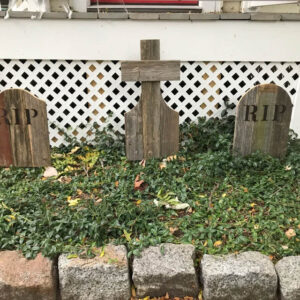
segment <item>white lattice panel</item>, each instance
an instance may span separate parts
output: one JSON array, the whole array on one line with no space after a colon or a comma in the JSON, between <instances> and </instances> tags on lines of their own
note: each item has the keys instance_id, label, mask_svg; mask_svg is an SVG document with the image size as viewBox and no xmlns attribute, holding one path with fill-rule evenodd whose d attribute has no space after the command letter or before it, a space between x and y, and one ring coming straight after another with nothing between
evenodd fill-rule
<instances>
[{"instance_id":1,"label":"white lattice panel","mask_svg":"<svg viewBox=\"0 0 300 300\"><path fill-rule=\"evenodd\" d=\"M116 61L92 61L0 60L0 91L9 88L16 87L26 89L47 102L51 145L56 146L66 143L60 128L68 131L82 141L88 137L92 138L90 129L92 124L96 123L101 127L111 124L119 132L124 132L124 114L136 105L140 95L140 82L121 82L120 62ZM181 80L174 82L163 82L161 86L163 96L169 106L180 113L180 122L195 120L200 116L213 117L219 116L224 108L224 100L236 104L242 95L250 88L259 83L275 83L286 89L294 99L300 72L300 64L296 63L210 62L182 62L181 67Z\"/></svg>"}]
</instances>

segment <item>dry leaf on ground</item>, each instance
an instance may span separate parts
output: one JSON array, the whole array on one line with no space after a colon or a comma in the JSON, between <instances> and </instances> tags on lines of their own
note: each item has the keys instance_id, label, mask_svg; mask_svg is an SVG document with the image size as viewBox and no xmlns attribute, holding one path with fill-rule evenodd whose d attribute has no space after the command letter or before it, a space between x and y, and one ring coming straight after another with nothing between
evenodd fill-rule
<instances>
[{"instance_id":1,"label":"dry leaf on ground","mask_svg":"<svg viewBox=\"0 0 300 300\"><path fill-rule=\"evenodd\" d=\"M222 241L216 241L214 244L215 247L218 247L222 245Z\"/></svg>"},{"instance_id":2,"label":"dry leaf on ground","mask_svg":"<svg viewBox=\"0 0 300 300\"><path fill-rule=\"evenodd\" d=\"M144 159L140 161L139 164L140 165L143 167L147 166L146 165L146 160Z\"/></svg>"},{"instance_id":3,"label":"dry leaf on ground","mask_svg":"<svg viewBox=\"0 0 300 300\"><path fill-rule=\"evenodd\" d=\"M165 161L161 162L161 164L160 162L159 167L161 170L167 167L167 165Z\"/></svg>"},{"instance_id":4,"label":"dry leaf on ground","mask_svg":"<svg viewBox=\"0 0 300 300\"><path fill-rule=\"evenodd\" d=\"M53 167L49 166L51 167L46 167L46 168L43 174L43 177L47 178L51 177L55 177L59 175L58 174L57 170Z\"/></svg>"},{"instance_id":5,"label":"dry leaf on ground","mask_svg":"<svg viewBox=\"0 0 300 300\"><path fill-rule=\"evenodd\" d=\"M67 184L71 182L72 180L72 178L67 176L63 176L59 178L58 181L62 183Z\"/></svg>"},{"instance_id":6,"label":"dry leaf on ground","mask_svg":"<svg viewBox=\"0 0 300 300\"><path fill-rule=\"evenodd\" d=\"M140 180L140 175L137 175L134 182L134 190L144 191L147 188L148 184L143 181L145 180Z\"/></svg>"},{"instance_id":7,"label":"dry leaf on ground","mask_svg":"<svg viewBox=\"0 0 300 300\"><path fill-rule=\"evenodd\" d=\"M296 233L294 229L291 228L289 229L285 232L285 234L288 238L289 239L290 239L295 236L296 236Z\"/></svg>"}]
</instances>

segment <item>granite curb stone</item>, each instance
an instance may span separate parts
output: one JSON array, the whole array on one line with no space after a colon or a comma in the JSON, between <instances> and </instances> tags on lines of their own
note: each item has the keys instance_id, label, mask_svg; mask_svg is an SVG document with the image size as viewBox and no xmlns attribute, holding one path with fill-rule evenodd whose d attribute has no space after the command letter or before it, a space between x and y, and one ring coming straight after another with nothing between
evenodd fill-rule
<instances>
[{"instance_id":1,"label":"granite curb stone","mask_svg":"<svg viewBox=\"0 0 300 300\"><path fill-rule=\"evenodd\" d=\"M289 257L285 257L280 260L275 266L279 281L279 288L280 292L281 300L300 300L300 256L291 256Z\"/></svg>"},{"instance_id":2,"label":"granite curb stone","mask_svg":"<svg viewBox=\"0 0 300 300\"><path fill-rule=\"evenodd\" d=\"M26 259L20 252L14 251L2 251L0 254L0 300L56 300L56 276L54 264L52 260L45 258L39 253L36 258L32 260Z\"/></svg>"},{"instance_id":3,"label":"granite curb stone","mask_svg":"<svg viewBox=\"0 0 300 300\"><path fill-rule=\"evenodd\" d=\"M117 300L128 300L130 297L130 285L129 270L127 258L127 251L125 246L118 246L108 245L103 249L99 249L99 252L95 258L88 259L74 258L69 259L67 254L61 255L58 262L59 270L59 281L61 297L61 300Z\"/></svg>"},{"instance_id":4,"label":"granite curb stone","mask_svg":"<svg viewBox=\"0 0 300 300\"><path fill-rule=\"evenodd\" d=\"M247 300L251 299L260 300L276 300L277 284L277 277L274 265L268 257L258 252L248 251L237 255L233 254L221 256L209 255L204 255L201 261L201 278L203 285L203 295L205 300Z\"/></svg>"},{"instance_id":5,"label":"granite curb stone","mask_svg":"<svg viewBox=\"0 0 300 300\"><path fill-rule=\"evenodd\" d=\"M136 288L136 297L141 298L148 296L152 297L163 296L167 293L172 297L174 296L178 297L191 296L196 297L199 292L198 280L194 265L195 251L194 246L185 244L178 245L166 243L159 246L151 247L143 250L140 257L135 257L133 261L133 282Z\"/></svg>"}]
</instances>

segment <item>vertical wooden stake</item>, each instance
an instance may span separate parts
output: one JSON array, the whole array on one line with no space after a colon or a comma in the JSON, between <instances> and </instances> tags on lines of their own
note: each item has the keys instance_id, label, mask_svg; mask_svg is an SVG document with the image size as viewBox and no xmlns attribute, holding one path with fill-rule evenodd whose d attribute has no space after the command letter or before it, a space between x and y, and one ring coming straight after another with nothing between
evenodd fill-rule
<instances>
[{"instance_id":1,"label":"vertical wooden stake","mask_svg":"<svg viewBox=\"0 0 300 300\"><path fill-rule=\"evenodd\" d=\"M178 113L169 108L162 98L160 88L160 81L150 80L152 81L142 81L142 93L138 105L125 115L126 145L126 155L129 160L138 160L165 156L176 153L179 147L179 117ZM140 45L141 49L141 58L143 62L160 60L160 51L159 40L142 40ZM146 77L147 73L144 69L139 69L140 65L137 61L137 65L134 71L139 75L139 73ZM152 78L155 71L149 64L149 78ZM163 66L160 70L162 76L170 76L170 74L165 75ZM125 68L122 67L122 73L126 72ZM178 63L178 74L179 72L179 61ZM141 70L138 72L135 70Z\"/></svg>"}]
</instances>

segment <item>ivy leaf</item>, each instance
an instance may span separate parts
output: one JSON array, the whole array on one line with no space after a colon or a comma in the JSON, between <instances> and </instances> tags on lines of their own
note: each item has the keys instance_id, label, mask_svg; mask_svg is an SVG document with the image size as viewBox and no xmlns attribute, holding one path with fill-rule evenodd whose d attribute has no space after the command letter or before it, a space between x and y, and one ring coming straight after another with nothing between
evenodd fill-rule
<instances>
[{"instance_id":1,"label":"ivy leaf","mask_svg":"<svg viewBox=\"0 0 300 300\"><path fill-rule=\"evenodd\" d=\"M124 228L123 232L125 237L128 242L132 241L131 240L131 233L128 233Z\"/></svg>"}]
</instances>

